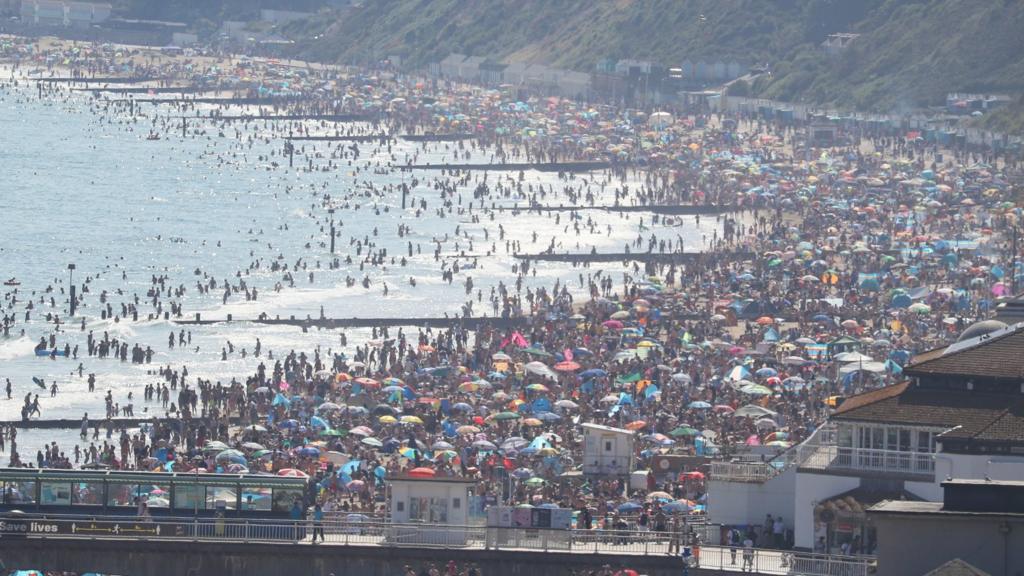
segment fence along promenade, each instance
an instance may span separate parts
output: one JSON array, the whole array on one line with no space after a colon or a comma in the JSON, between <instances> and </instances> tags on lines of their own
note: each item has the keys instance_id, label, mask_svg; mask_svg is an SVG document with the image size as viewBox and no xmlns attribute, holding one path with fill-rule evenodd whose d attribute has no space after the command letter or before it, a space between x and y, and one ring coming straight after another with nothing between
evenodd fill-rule
<instances>
[{"instance_id":1,"label":"fence along promenade","mask_svg":"<svg viewBox=\"0 0 1024 576\"><path fill-rule=\"evenodd\" d=\"M686 542L682 535L665 532L625 530L571 530L508 528L411 523L399 524L376 519L350 520L340 516L327 517L322 523L322 542L313 542L315 525L311 521L269 520L201 517L159 517L155 518L11 514L0 525L0 536L4 540L16 538L63 539L101 539L182 542L235 542L297 546L365 546L553 552L623 556L677 556L691 567L731 572L743 572L776 575L830 576L867 576L874 563L874 557L826 555L768 549L755 549L746 552L741 548ZM673 537L679 538L677 547L672 544Z\"/></svg>"}]
</instances>

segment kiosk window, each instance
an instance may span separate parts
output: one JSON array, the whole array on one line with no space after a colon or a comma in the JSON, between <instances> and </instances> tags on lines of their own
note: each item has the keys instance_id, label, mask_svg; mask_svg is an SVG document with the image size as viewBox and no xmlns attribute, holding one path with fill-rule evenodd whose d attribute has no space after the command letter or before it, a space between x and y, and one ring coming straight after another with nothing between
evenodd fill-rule
<instances>
[{"instance_id":1,"label":"kiosk window","mask_svg":"<svg viewBox=\"0 0 1024 576\"><path fill-rule=\"evenodd\" d=\"M103 484L100 482L76 482L71 485L72 505L93 506L101 506L103 503Z\"/></svg>"},{"instance_id":2,"label":"kiosk window","mask_svg":"<svg viewBox=\"0 0 1024 576\"><path fill-rule=\"evenodd\" d=\"M62 482L51 482L43 481L41 484L41 505L71 505L71 487L70 483Z\"/></svg>"},{"instance_id":3,"label":"kiosk window","mask_svg":"<svg viewBox=\"0 0 1024 576\"><path fill-rule=\"evenodd\" d=\"M6 483L5 490L5 503L10 504L34 504L36 501L36 481L12 481Z\"/></svg>"}]
</instances>

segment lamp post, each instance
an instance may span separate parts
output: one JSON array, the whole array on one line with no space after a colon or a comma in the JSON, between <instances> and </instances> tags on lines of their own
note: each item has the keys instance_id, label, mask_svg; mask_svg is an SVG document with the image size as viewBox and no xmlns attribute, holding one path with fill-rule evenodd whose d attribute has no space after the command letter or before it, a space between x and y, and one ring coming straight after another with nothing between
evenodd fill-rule
<instances>
[{"instance_id":1,"label":"lamp post","mask_svg":"<svg viewBox=\"0 0 1024 576\"><path fill-rule=\"evenodd\" d=\"M74 316L76 309L76 291L75 286L73 283L73 273L77 266L73 263L69 263L67 267L69 274L70 298L70 312L69 316L72 317Z\"/></svg>"},{"instance_id":2,"label":"lamp post","mask_svg":"<svg viewBox=\"0 0 1024 576\"><path fill-rule=\"evenodd\" d=\"M328 209L329 214L331 219L330 226L330 249L332 256L335 252L335 234L336 236L334 216L335 209L333 207Z\"/></svg>"}]
</instances>

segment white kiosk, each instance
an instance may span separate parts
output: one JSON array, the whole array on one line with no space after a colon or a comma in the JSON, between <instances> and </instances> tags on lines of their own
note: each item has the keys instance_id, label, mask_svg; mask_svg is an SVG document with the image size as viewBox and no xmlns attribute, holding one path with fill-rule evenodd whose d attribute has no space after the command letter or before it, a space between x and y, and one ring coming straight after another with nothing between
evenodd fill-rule
<instances>
[{"instance_id":1,"label":"white kiosk","mask_svg":"<svg viewBox=\"0 0 1024 576\"><path fill-rule=\"evenodd\" d=\"M388 506L391 525L388 531L388 543L393 544L423 544L457 546L466 546L469 533L469 509L476 481L449 477L405 477L389 478L390 500Z\"/></svg>"},{"instance_id":2,"label":"white kiosk","mask_svg":"<svg viewBox=\"0 0 1024 576\"><path fill-rule=\"evenodd\" d=\"M584 475L626 477L632 470L634 455L635 433L630 430L615 428L592 423L586 423L582 424L584 434L583 459L582 471Z\"/></svg>"}]
</instances>

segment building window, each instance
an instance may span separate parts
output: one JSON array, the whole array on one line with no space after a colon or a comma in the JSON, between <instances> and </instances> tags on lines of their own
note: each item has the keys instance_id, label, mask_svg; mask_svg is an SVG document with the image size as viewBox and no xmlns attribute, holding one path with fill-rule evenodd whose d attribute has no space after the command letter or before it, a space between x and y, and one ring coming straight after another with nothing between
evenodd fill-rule
<instances>
[{"instance_id":1,"label":"building window","mask_svg":"<svg viewBox=\"0 0 1024 576\"><path fill-rule=\"evenodd\" d=\"M452 508L456 510L460 509L461 507L461 499L456 497L457 498L453 498L452 503Z\"/></svg>"},{"instance_id":2,"label":"building window","mask_svg":"<svg viewBox=\"0 0 1024 576\"><path fill-rule=\"evenodd\" d=\"M934 452L934 437L933 433L926 431L919 431L917 441L917 452L928 453Z\"/></svg>"},{"instance_id":3,"label":"building window","mask_svg":"<svg viewBox=\"0 0 1024 576\"><path fill-rule=\"evenodd\" d=\"M44 505L71 505L71 491L69 483L57 482L48 482L44 481L41 485L41 503Z\"/></svg>"},{"instance_id":4,"label":"building window","mask_svg":"<svg viewBox=\"0 0 1024 576\"><path fill-rule=\"evenodd\" d=\"M902 452L911 452L911 431L907 429L899 429L899 437L898 450Z\"/></svg>"},{"instance_id":5,"label":"building window","mask_svg":"<svg viewBox=\"0 0 1024 576\"><path fill-rule=\"evenodd\" d=\"M420 497L410 499L410 509L409 516L410 520L431 523L448 523L448 502L447 498L434 498Z\"/></svg>"},{"instance_id":6,"label":"building window","mask_svg":"<svg viewBox=\"0 0 1024 576\"><path fill-rule=\"evenodd\" d=\"M605 441L605 451L608 452L612 451L612 442L610 441Z\"/></svg>"}]
</instances>

